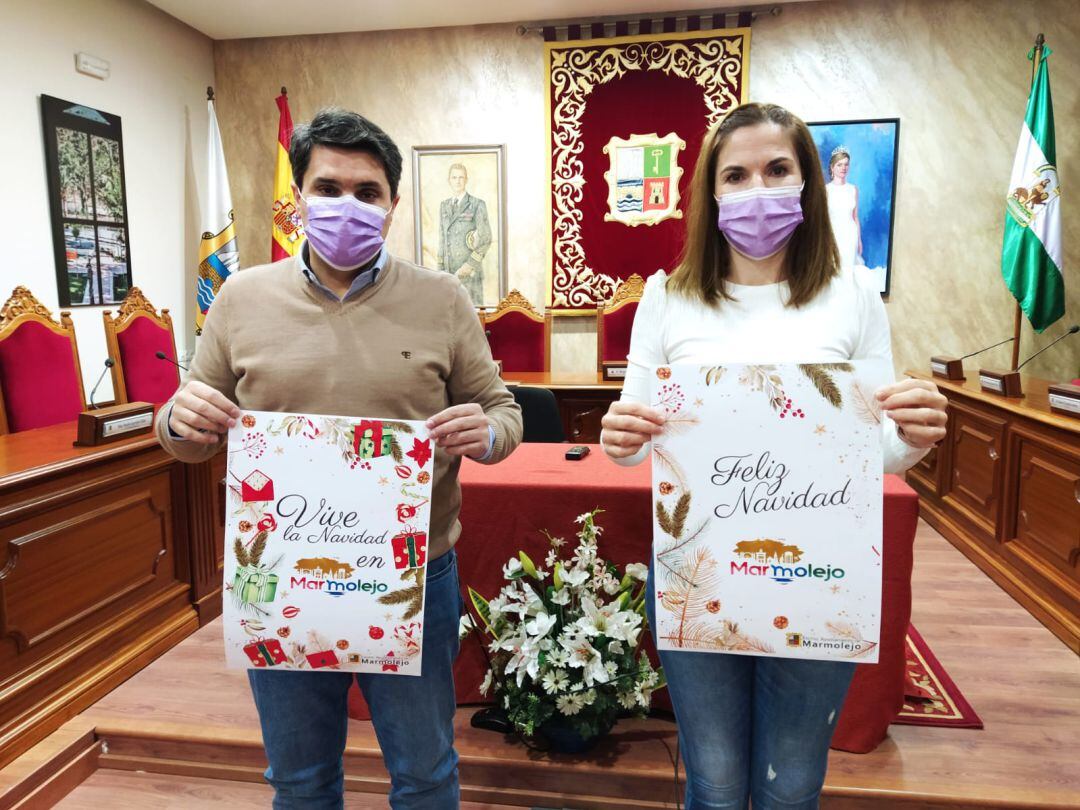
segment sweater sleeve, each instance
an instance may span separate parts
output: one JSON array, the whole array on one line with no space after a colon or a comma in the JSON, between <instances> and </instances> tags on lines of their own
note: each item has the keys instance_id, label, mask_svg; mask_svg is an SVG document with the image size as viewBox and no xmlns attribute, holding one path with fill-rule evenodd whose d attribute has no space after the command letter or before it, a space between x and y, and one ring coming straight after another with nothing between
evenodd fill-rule
<instances>
[{"instance_id":1,"label":"sweater sleeve","mask_svg":"<svg viewBox=\"0 0 1080 810\"><path fill-rule=\"evenodd\" d=\"M663 346L663 318L666 277L661 270L649 278L634 318L628 355L628 365L620 400L649 405L650 378L653 368L665 364L667 359ZM608 457L617 464L623 466L633 466L642 462L651 453L651 442L646 442L635 454L622 458Z\"/></svg>"},{"instance_id":2,"label":"sweater sleeve","mask_svg":"<svg viewBox=\"0 0 1080 810\"><path fill-rule=\"evenodd\" d=\"M181 382L181 386L193 380L202 382L218 391L231 401L236 402L235 392L237 380L232 368L228 337L228 311L232 288L229 284L223 284L207 314L202 333L197 342L195 355L185 378ZM224 438L213 444L203 444L174 437L168 427L168 421L176 394L159 409L155 424L156 435L164 450L182 462L195 463L207 460L219 452Z\"/></svg>"},{"instance_id":3,"label":"sweater sleeve","mask_svg":"<svg viewBox=\"0 0 1080 810\"><path fill-rule=\"evenodd\" d=\"M891 377L894 373L890 327L887 314L873 275L863 268L855 268L855 273L860 314L860 330L857 344L852 359L879 359L885 361ZM885 473L901 474L916 463L928 453L930 448L916 448L903 441L899 435L896 423L888 417L882 417L882 444Z\"/></svg>"},{"instance_id":4,"label":"sweater sleeve","mask_svg":"<svg viewBox=\"0 0 1080 810\"><path fill-rule=\"evenodd\" d=\"M493 423L495 438L490 454L482 459L473 459L481 463L494 464L509 456L521 441L523 429L521 411L513 396L506 387L500 376L475 310L466 290L459 284L456 289L451 316L452 344L453 357L448 386L450 404L479 403L485 414Z\"/></svg>"}]
</instances>

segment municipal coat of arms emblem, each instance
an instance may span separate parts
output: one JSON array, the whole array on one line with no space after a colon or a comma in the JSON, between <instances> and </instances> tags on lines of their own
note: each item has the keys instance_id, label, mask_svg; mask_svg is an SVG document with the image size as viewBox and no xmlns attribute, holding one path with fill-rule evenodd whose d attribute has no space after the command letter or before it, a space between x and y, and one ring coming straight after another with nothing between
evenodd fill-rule
<instances>
[{"instance_id":1,"label":"municipal coat of arms emblem","mask_svg":"<svg viewBox=\"0 0 1080 810\"><path fill-rule=\"evenodd\" d=\"M669 218L681 219L679 183L684 170L678 166L678 155L687 145L673 132L661 138L655 133L644 135L632 135L626 139L613 137L603 149L610 159L610 168L604 175L608 185L608 211L605 215L605 221L618 221L630 226L655 224Z\"/></svg>"}]
</instances>

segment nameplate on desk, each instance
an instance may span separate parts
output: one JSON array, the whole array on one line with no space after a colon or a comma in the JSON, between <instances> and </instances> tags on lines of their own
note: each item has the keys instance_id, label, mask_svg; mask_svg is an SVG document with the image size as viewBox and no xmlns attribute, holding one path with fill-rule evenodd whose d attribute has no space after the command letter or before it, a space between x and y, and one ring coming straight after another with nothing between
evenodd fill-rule
<instances>
[{"instance_id":1,"label":"nameplate on desk","mask_svg":"<svg viewBox=\"0 0 1080 810\"><path fill-rule=\"evenodd\" d=\"M602 379L605 381L621 381L625 379L627 371L627 364L624 362L604 362L602 365Z\"/></svg>"},{"instance_id":2,"label":"nameplate on desk","mask_svg":"<svg viewBox=\"0 0 1080 810\"><path fill-rule=\"evenodd\" d=\"M106 421L102 427L102 436L106 438L123 433L128 433L143 428L149 429L152 425L154 416L152 410L137 414Z\"/></svg>"},{"instance_id":3,"label":"nameplate on desk","mask_svg":"<svg viewBox=\"0 0 1080 810\"><path fill-rule=\"evenodd\" d=\"M996 393L1004 393L1004 387L1001 379L992 377L985 375L980 375L980 384L983 390L985 390Z\"/></svg>"},{"instance_id":4,"label":"nameplate on desk","mask_svg":"<svg viewBox=\"0 0 1080 810\"><path fill-rule=\"evenodd\" d=\"M141 401L84 411L78 416L76 446L93 446L150 432L152 428L154 416L154 405Z\"/></svg>"},{"instance_id":5,"label":"nameplate on desk","mask_svg":"<svg viewBox=\"0 0 1080 810\"><path fill-rule=\"evenodd\" d=\"M1056 384L1049 386L1048 397L1050 408L1055 413L1072 416L1080 416L1080 386L1069 384Z\"/></svg>"},{"instance_id":6,"label":"nameplate on desk","mask_svg":"<svg viewBox=\"0 0 1080 810\"><path fill-rule=\"evenodd\" d=\"M931 369L933 373L940 376L944 376L946 373L946 365L941 362L931 362Z\"/></svg>"}]
</instances>

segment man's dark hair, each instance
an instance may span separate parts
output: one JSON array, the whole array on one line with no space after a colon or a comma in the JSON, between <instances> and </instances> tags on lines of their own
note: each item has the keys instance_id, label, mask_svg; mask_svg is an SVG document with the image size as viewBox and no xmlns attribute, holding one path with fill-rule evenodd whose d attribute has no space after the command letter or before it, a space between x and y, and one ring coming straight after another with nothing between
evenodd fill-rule
<instances>
[{"instance_id":1,"label":"man's dark hair","mask_svg":"<svg viewBox=\"0 0 1080 810\"><path fill-rule=\"evenodd\" d=\"M289 155L293 177L297 186L302 188L304 176L309 166L311 150L317 145L367 152L377 158L383 167L389 183L392 199L397 197L402 171L402 155L393 140L379 127L359 114L335 107L320 109L309 123L295 127L290 144Z\"/></svg>"}]
</instances>

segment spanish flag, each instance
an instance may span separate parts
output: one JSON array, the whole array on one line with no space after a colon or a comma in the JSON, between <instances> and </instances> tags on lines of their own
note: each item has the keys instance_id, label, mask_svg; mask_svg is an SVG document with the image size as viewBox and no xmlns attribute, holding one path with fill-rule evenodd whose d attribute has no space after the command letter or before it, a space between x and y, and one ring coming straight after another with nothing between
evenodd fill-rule
<instances>
[{"instance_id":1,"label":"spanish flag","mask_svg":"<svg viewBox=\"0 0 1080 810\"><path fill-rule=\"evenodd\" d=\"M196 294L197 298L196 335L200 335L209 308L225 280L238 269L239 259L231 197L222 144L216 116L212 89L208 89L208 180L202 234L199 246L199 262Z\"/></svg>"},{"instance_id":2,"label":"spanish flag","mask_svg":"<svg viewBox=\"0 0 1080 810\"><path fill-rule=\"evenodd\" d=\"M286 258L295 254L304 237L302 222L291 188L292 178L288 152L293 130L293 125L287 99L286 87L281 87L281 93L276 99L280 115L279 121L274 190L271 260L276 261Z\"/></svg>"}]
</instances>

